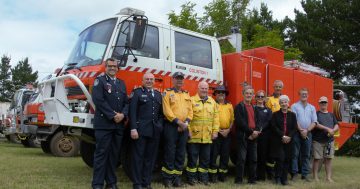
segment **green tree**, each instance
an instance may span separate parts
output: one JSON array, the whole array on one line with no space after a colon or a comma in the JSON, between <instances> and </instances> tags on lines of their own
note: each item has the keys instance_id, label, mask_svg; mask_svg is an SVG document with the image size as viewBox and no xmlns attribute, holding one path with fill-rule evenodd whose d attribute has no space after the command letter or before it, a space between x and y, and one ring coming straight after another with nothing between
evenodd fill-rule
<instances>
[{"instance_id":1,"label":"green tree","mask_svg":"<svg viewBox=\"0 0 360 189\"><path fill-rule=\"evenodd\" d=\"M17 65L13 68L11 69L12 75L12 80L14 88L14 92L15 91L23 87L27 84L37 84L35 83L38 77L38 71L33 72L31 67L29 63L28 62L28 58L24 58L24 59L19 61Z\"/></svg>"},{"instance_id":2,"label":"green tree","mask_svg":"<svg viewBox=\"0 0 360 189\"><path fill-rule=\"evenodd\" d=\"M0 102L7 102L11 101L11 93L12 83L10 79L11 79L11 67L10 63L11 59L10 56L4 55L1 57L0 74Z\"/></svg>"},{"instance_id":3,"label":"green tree","mask_svg":"<svg viewBox=\"0 0 360 189\"><path fill-rule=\"evenodd\" d=\"M291 41L303 52L302 59L309 63L323 68L330 72L332 78L336 80L345 80L350 83L355 84L359 84L360 78L360 68L359 64L360 58L360 16L359 12L360 8L360 1L354 0L307 0L301 2L304 12L295 9L296 18L295 16L294 27L291 33Z\"/></svg>"},{"instance_id":4,"label":"green tree","mask_svg":"<svg viewBox=\"0 0 360 189\"><path fill-rule=\"evenodd\" d=\"M182 8L179 15L177 15L173 10L172 12L168 14L168 19L170 24L176 26L186 29L194 31L199 31L199 25L197 15L194 10L194 7L197 5L194 3L188 2L180 6Z\"/></svg>"},{"instance_id":5,"label":"green tree","mask_svg":"<svg viewBox=\"0 0 360 189\"><path fill-rule=\"evenodd\" d=\"M322 68L326 70L330 73L330 77L334 80L334 83L342 85L351 85L348 87L336 87L342 89L348 94L350 102L360 104L359 97L359 87L354 86L360 84L360 23L360 1L356 0L307 0L301 2L304 11L295 10L295 19L290 31L290 43L297 47L303 52L302 59L308 63Z\"/></svg>"}]
</instances>

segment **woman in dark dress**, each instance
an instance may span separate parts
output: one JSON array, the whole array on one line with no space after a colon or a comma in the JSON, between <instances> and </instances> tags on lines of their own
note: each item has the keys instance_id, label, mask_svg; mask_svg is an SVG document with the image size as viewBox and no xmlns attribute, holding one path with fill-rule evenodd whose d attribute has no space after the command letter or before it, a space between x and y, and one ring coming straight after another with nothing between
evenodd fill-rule
<instances>
[{"instance_id":1,"label":"woman in dark dress","mask_svg":"<svg viewBox=\"0 0 360 189\"><path fill-rule=\"evenodd\" d=\"M257 180L264 181L266 177L266 173L268 173L268 180L271 174L271 170L267 169L266 163L267 163L270 157L269 158L270 146L270 139L271 133L270 126L272 115L272 111L268 108L265 105L265 97L266 99L265 92L262 90L258 90L255 96L256 102L255 110L257 115L257 121L256 119L257 124L261 131L261 133L258 138L257 155Z\"/></svg>"},{"instance_id":2,"label":"woman in dark dress","mask_svg":"<svg viewBox=\"0 0 360 189\"><path fill-rule=\"evenodd\" d=\"M292 138L296 131L297 125L296 115L292 112L289 111L289 97L285 95L281 95L279 98L279 101L281 109L273 114L271 122L271 128L272 132L271 141L271 151L270 155L275 161L275 183L277 184L288 185L287 175L290 164L290 162L292 155Z\"/></svg>"}]
</instances>

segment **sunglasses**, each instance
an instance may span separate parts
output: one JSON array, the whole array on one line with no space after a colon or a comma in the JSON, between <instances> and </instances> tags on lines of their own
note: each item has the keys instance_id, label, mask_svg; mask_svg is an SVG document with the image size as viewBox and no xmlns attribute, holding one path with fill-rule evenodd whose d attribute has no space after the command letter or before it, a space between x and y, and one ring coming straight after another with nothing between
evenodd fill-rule
<instances>
[{"instance_id":1,"label":"sunglasses","mask_svg":"<svg viewBox=\"0 0 360 189\"><path fill-rule=\"evenodd\" d=\"M322 102L319 103L321 104L327 104L327 102L326 101L322 101Z\"/></svg>"},{"instance_id":2,"label":"sunglasses","mask_svg":"<svg viewBox=\"0 0 360 189\"><path fill-rule=\"evenodd\" d=\"M260 98L261 99L265 97L266 96L256 96L256 98Z\"/></svg>"}]
</instances>

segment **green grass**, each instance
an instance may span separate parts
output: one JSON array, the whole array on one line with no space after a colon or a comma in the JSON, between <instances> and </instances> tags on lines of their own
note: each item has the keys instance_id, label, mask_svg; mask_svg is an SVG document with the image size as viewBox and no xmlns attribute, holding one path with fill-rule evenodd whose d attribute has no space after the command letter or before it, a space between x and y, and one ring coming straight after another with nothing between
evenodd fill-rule
<instances>
[{"instance_id":1,"label":"green grass","mask_svg":"<svg viewBox=\"0 0 360 189\"><path fill-rule=\"evenodd\" d=\"M53 157L52 155L44 154L40 148L25 148L21 145L17 144L11 144L1 137L0 142L0 188L10 188L14 189L33 188L35 189L48 188L54 189L59 188L74 188L78 189L85 188L91 188L92 169L86 166L82 161L81 157L69 158L65 158ZM274 186L271 181L261 182L254 186L247 185L237 186L233 185L233 176L230 176L227 183L221 183L213 184L209 187L199 185L192 187L188 186L183 188L201 189L210 188L216 189L239 188L261 188L265 189L282 188L348 188L360 188L359 175L360 177L360 158L336 157L333 167L334 173L333 178L336 182L331 184L324 181L307 183L300 181L294 182L290 182L291 186L288 187ZM120 180L118 184L120 188L131 188L132 184L124 174L120 167L118 170L118 177ZM153 182L153 188L163 188L159 182ZM322 170L320 177L323 181L324 175Z\"/></svg>"}]
</instances>

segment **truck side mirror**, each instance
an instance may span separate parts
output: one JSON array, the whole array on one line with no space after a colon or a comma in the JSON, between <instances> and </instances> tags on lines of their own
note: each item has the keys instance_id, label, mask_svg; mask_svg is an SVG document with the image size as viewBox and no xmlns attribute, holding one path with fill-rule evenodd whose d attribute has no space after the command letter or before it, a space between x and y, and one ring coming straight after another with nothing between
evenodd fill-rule
<instances>
[{"instance_id":1,"label":"truck side mirror","mask_svg":"<svg viewBox=\"0 0 360 189\"><path fill-rule=\"evenodd\" d=\"M129 35L131 35L131 39L128 44L131 49L140 49L143 47L145 40L145 36L147 23L147 19L140 18L136 17L135 20L135 26L132 34Z\"/></svg>"}]
</instances>

